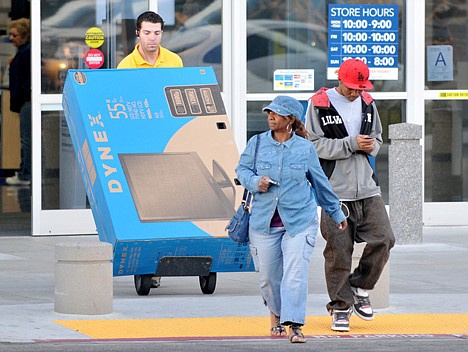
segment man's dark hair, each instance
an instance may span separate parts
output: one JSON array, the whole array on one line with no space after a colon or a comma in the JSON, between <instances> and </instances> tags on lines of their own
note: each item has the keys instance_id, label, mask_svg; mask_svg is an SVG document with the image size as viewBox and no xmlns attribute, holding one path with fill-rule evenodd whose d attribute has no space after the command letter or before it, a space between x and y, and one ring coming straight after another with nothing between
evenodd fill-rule
<instances>
[{"instance_id":1,"label":"man's dark hair","mask_svg":"<svg viewBox=\"0 0 468 352\"><path fill-rule=\"evenodd\" d=\"M164 28L164 21L161 16L154 12L150 11L146 11L138 16L136 23L136 29L137 31L141 30L141 28L142 22L161 23L161 30L165 29Z\"/></svg>"}]
</instances>

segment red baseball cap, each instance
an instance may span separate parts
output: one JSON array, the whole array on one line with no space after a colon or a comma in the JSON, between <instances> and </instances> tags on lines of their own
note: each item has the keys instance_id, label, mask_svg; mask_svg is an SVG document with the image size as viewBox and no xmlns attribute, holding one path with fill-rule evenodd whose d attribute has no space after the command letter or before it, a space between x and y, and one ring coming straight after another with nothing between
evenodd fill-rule
<instances>
[{"instance_id":1,"label":"red baseball cap","mask_svg":"<svg viewBox=\"0 0 468 352\"><path fill-rule=\"evenodd\" d=\"M362 90L368 90L373 88L373 84L369 80L369 69L367 65L362 61L358 59L348 59L342 63L339 69L338 74L338 79L342 81L345 86L351 89Z\"/></svg>"}]
</instances>

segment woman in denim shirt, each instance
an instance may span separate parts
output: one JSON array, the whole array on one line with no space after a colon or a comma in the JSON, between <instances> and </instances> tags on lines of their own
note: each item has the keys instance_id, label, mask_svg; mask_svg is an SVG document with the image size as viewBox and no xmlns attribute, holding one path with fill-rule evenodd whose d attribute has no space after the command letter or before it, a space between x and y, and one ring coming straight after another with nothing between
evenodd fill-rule
<instances>
[{"instance_id":1,"label":"woman in denim shirt","mask_svg":"<svg viewBox=\"0 0 468 352\"><path fill-rule=\"evenodd\" d=\"M300 328L305 324L308 285L308 270L316 238L318 226L317 202L341 229L347 228L347 222L338 199L331 189L327 178L322 171L314 146L311 142L293 132L298 128L303 111L302 103L288 96L277 96L263 111L268 112L268 122L270 130L251 138L242 154L236 171L238 178L244 187L254 194L249 230L250 248L259 277L261 291L265 304L270 310L272 336L286 336L285 326L289 326L289 340L294 343L304 343L306 340ZM257 139L260 138L255 166L253 163Z\"/></svg>"}]
</instances>

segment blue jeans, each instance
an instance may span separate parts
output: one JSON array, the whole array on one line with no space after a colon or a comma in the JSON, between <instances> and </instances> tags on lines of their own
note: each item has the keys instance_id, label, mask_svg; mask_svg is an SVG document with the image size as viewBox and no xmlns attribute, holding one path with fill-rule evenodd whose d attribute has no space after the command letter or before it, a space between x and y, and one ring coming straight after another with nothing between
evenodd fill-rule
<instances>
[{"instance_id":1,"label":"blue jeans","mask_svg":"<svg viewBox=\"0 0 468 352\"><path fill-rule=\"evenodd\" d=\"M266 305L275 315L280 316L282 323L295 323L303 325L305 323L308 286L308 276L309 266L316 239L318 227L318 219L313 224L297 235L291 237L284 227L271 227L269 235L262 234L252 229L249 230L250 248L256 269L259 273L259 282L262 296Z\"/></svg>"},{"instance_id":2,"label":"blue jeans","mask_svg":"<svg viewBox=\"0 0 468 352\"><path fill-rule=\"evenodd\" d=\"M20 168L18 174L19 180L30 181L31 179L31 149L32 145L31 130L31 100L22 105L20 112L20 130L21 150L21 154Z\"/></svg>"}]
</instances>

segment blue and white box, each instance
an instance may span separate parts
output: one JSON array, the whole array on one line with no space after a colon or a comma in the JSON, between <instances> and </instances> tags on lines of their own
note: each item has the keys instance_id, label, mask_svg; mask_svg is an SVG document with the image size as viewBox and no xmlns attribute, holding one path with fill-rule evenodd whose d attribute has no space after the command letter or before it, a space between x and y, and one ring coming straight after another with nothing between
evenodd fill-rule
<instances>
[{"instance_id":1,"label":"blue and white box","mask_svg":"<svg viewBox=\"0 0 468 352\"><path fill-rule=\"evenodd\" d=\"M63 93L63 108L100 240L111 243L114 249L114 276L153 274L159 276L205 275L209 273L254 271L248 245L235 243L228 238L225 227L241 200L243 188L235 183L235 169L239 156L214 72L210 67L192 67L186 68L83 70L72 70L68 72Z\"/></svg>"}]
</instances>

